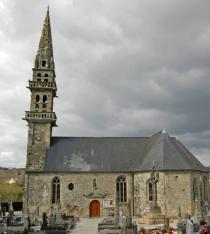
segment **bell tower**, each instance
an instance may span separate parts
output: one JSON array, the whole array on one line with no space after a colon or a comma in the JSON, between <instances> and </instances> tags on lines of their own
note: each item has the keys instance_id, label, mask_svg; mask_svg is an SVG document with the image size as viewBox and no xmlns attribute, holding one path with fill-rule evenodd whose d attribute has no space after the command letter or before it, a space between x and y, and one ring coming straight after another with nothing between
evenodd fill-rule
<instances>
[{"instance_id":1,"label":"bell tower","mask_svg":"<svg viewBox=\"0 0 210 234\"><path fill-rule=\"evenodd\" d=\"M28 121L28 133L27 156L27 161L26 170L42 170L44 164L47 148L51 145L52 127L56 126L56 115L53 111L53 100L56 95L57 88L55 78L55 69L53 55L53 48L52 41L50 20L49 11L49 7L48 7L42 31L37 54L35 58L35 63L33 69L32 68L33 73L32 80L29 80L29 85L28 87L31 93L30 111L26 111L24 120Z\"/></svg>"}]
</instances>

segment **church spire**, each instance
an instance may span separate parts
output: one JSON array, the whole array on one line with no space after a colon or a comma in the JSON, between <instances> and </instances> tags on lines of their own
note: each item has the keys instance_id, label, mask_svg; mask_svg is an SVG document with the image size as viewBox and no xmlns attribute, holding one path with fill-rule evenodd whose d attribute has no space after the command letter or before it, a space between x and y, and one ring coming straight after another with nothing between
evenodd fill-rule
<instances>
[{"instance_id":1,"label":"church spire","mask_svg":"<svg viewBox=\"0 0 210 234\"><path fill-rule=\"evenodd\" d=\"M39 43L38 51L36 56L35 63L35 68L47 68L54 69L53 49L52 41L51 28L49 10L49 6L48 6L46 15L43 26L41 36Z\"/></svg>"},{"instance_id":2,"label":"church spire","mask_svg":"<svg viewBox=\"0 0 210 234\"><path fill-rule=\"evenodd\" d=\"M49 12L49 8L48 8L43 27L40 40L37 54L35 58L35 65L33 69L33 75L32 80L29 80L29 85L28 87L31 93L31 99L30 110L25 113L25 119L28 123L28 134L27 157L27 169L35 170L39 170L43 168L46 155L46 149L51 145L52 128L56 126L56 122L57 118L55 113L53 109L54 105L54 99L56 96L57 87L56 85L54 64L53 57L53 51L51 31Z\"/></svg>"}]
</instances>

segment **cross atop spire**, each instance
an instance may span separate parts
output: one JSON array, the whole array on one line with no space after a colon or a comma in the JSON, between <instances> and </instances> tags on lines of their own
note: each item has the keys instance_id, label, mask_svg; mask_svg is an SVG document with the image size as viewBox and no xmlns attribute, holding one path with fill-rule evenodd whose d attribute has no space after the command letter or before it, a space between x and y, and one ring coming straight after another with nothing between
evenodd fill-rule
<instances>
[{"instance_id":1,"label":"cross atop spire","mask_svg":"<svg viewBox=\"0 0 210 234\"><path fill-rule=\"evenodd\" d=\"M39 42L39 46L36 58L35 64L35 68L41 68L42 62L43 61L45 61L47 69L48 68L54 68L53 53L52 37L51 32L51 28L49 12L49 5L47 8L46 18L45 16L44 24L42 30L41 37Z\"/></svg>"}]
</instances>

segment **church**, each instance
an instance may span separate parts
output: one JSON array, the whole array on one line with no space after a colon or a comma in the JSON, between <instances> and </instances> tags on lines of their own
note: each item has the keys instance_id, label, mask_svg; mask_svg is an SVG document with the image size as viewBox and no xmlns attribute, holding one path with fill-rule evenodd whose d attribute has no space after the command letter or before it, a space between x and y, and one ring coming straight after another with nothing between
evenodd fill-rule
<instances>
[{"instance_id":1,"label":"church","mask_svg":"<svg viewBox=\"0 0 210 234\"><path fill-rule=\"evenodd\" d=\"M50 19L48 9L44 23L32 73L32 77L27 88L31 91L30 110L25 112L24 120L27 120L28 128L27 159L26 168L25 186L24 207L32 221L38 212L40 216L44 211L49 215L56 206L63 214L81 217L95 217L113 215L117 203L123 213L143 217L148 213L154 200L164 216L173 219L179 215L183 217L187 214L193 215L196 209L202 214L204 207L209 202L208 189L208 169L195 158L180 141L169 135L164 129L151 136L141 137L73 137L52 136L52 130L56 125L57 118L53 108L53 102L57 92ZM155 183L152 176L155 176Z\"/></svg>"}]
</instances>

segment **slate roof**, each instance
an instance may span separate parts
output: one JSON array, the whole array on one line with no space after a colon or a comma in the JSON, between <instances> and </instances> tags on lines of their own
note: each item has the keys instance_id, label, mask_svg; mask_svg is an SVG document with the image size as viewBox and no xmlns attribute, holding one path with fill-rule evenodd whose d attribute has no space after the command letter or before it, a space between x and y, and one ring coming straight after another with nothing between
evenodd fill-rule
<instances>
[{"instance_id":1,"label":"slate roof","mask_svg":"<svg viewBox=\"0 0 210 234\"><path fill-rule=\"evenodd\" d=\"M52 137L52 142L51 146L48 150L44 167L44 171L61 172L123 172L150 171L154 162L156 169L161 171L168 170L189 170L208 171L207 167L204 167L175 137L170 137L165 131L161 131L150 137Z\"/></svg>"}]
</instances>

